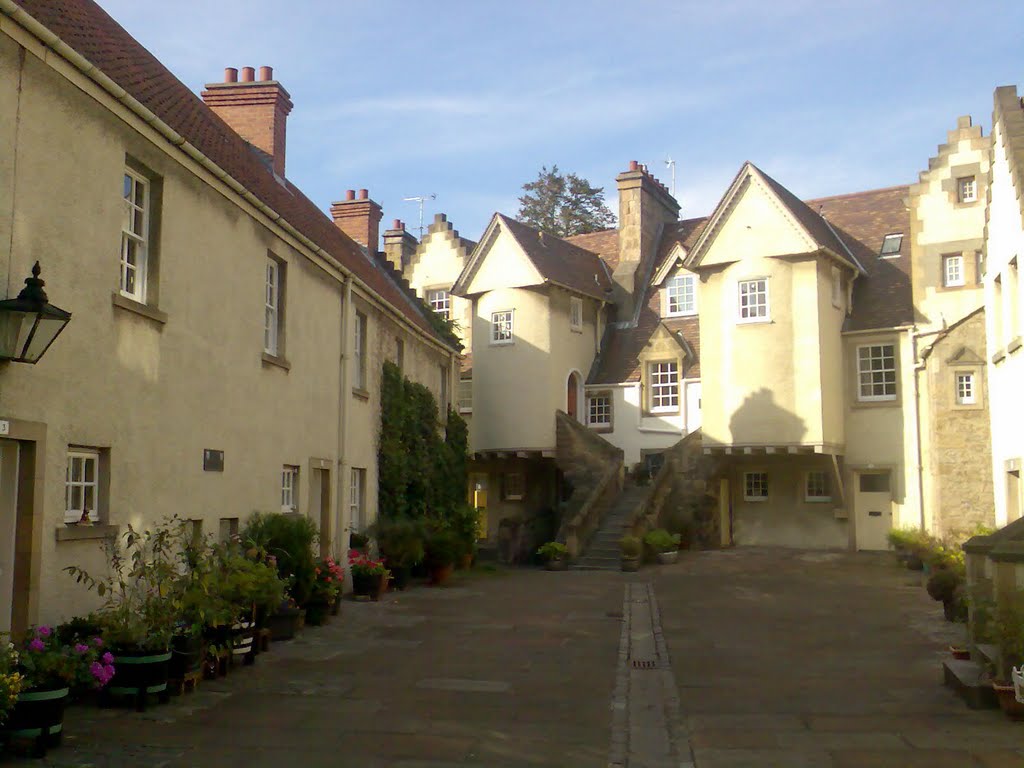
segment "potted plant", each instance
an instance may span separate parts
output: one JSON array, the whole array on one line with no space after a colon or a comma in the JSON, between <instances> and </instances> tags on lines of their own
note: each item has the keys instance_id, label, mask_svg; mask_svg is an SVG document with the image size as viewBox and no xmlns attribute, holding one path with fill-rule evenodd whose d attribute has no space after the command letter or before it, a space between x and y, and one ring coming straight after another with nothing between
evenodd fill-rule
<instances>
[{"instance_id":1,"label":"potted plant","mask_svg":"<svg viewBox=\"0 0 1024 768\"><path fill-rule=\"evenodd\" d=\"M949 621L956 621L966 613L966 605L963 599L963 578L955 569L943 567L931 573L926 584L926 589L929 595L935 600L943 603L945 618Z\"/></svg>"},{"instance_id":2,"label":"potted plant","mask_svg":"<svg viewBox=\"0 0 1024 768\"><path fill-rule=\"evenodd\" d=\"M640 538L630 535L620 538L621 558L621 567L623 571L632 572L638 571L640 566L640 559L642 552L642 542Z\"/></svg>"},{"instance_id":3,"label":"potted plant","mask_svg":"<svg viewBox=\"0 0 1024 768\"><path fill-rule=\"evenodd\" d=\"M379 600L380 595L386 587L389 572L382 560L376 560L356 551L350 550L349 555L349 568L351 573L354 593L357 597L366 597L374 601Z\"/></svg>"},{"instance_id":4,"label":"potted plant","mask_svg":"<svg viewBox=\"0 0 1024 768\"><path fill-rule=\"evenodd\" d=\"M446 583L450 577L457 559L460 553L460 542L456 533L448 528L442 527L431 532L425 543L425 562L430 573L430 583L435 586L440 586Z\"/></svg>"},{"instance_id":5,"label":"potted plant","mask_svg":"<svg viewBox=\"0 0 1024 768\"><path fill-rule=\"evenodd\" d=\"M467 569L471 567L476 554L478 514L475 508L466 504L457 505L449 517L450 527L457 537L460 545L457 562L458 568Z\"/></svg>"},{"instance_id":6,"label":"potted plant","mask_svg":"<svg viewBox=\"0 0 1024 768\"><path fill-rule=\"evenodd\" d=\"M276 513L255 513L250 518L240 537L247 551L257 556L262 553L275 564L281 578L287 581L289 595L303 608L311 596L315 579L316 560L313 553L314 545L320 540L316 525L306 517Z\"/></svg>"},{"instance_id":7,"label":"potted plant","mask_svg":"<svg viewBox=\"0 0 1024 768\"><path fill-rule=\"evenodd\" d=\"M10 713L16 705L22 686L22 677L18 670L19 656L13 643L5 635L0 635L0 733Z\"/></svg>"},{"instance_id":8,"label":"potted plant","mask_svg":"<svg viewBox=\"0 0 1024 768\"><path fill-rule=\"evenodd\" d=\"M1024 590L1018 590L999 601L995 614L993 625L994 637L999 650L999 663L992 681L992 685L1004 713L1012 719L1024 719L1024 703L1017 702L1012 672L1016 667L1024 666Z\"/></svg>"},{"instance_id":9,"label":"potted plant","mask_svg":"<svg viewBox=\"0 0 1024 768\"><path fill-rule=\"evenodd\" d=\"M137 709L143 711L148 694L157 694L161 702L167 702L168 665L171 658L170 644L179 618L175 598L175 582L179 576L176 547L180 539L178 530L183 523L179 518L171 518L140 534L130 524L121 541L110 539L105 543L108 565L107 575L97 579L76 565L63 569L106 600L96 616L103 629L103 637L115 659L115 678L103 691L109 695L134 697Z\"/></svg>"},{"instance_id":10,"label":"potted plant","mask_svg":"<svg viewBox=\"0 0 1024 768\"><path fill-rule=\"evenodd\" d=\"M662 528L657 528L647 532L644 536L644 544L650 548L661 564L671 564L676 562L681 538L679 534L672 534Z\"/></svg>"},{"instance_id":11,"label":"potted plant","mask_svg":"<svg viewBox=\"0 0 1024 768\"><path fill-rule=\"evenodd\" d=\"M374 528L380 554L391 572L394 585L397 589L405 589L410 579L413 568L421 563L425 556L424 538L425 534L422 524L415 520L404 518L397 518L378 522Z\"/></svg>"},{"instance_id":12,"label":"potted plant","mask_svg":"<svg viewBox=\"0 0 1024 768\"><path fill-rule=\"evenodd\" d=\"M547 570L556 571L563 571L568 569L568 548L564 544L554 541L550 541L538 548L537 553L545 562L545 566Z\"/></svg>"},{"instance_id":13,"label":"potted plant","mask_svg":"<svg viewBox=\"0 0 1024 768\"><path fill-rule=\"evenodd\" d=\"M306 606L306 620L310 625L319 626L327 622L343 581L344 571L332 558L326 558L317 564L314 571L315 577L312 592Z\"/></svg>"},{"instance_id":14,"label":"potted plant","mask_svg":"<svg viewBox=\"0 0 1024 768\"><path fill-rule=\"evenodd\" d=\"M91 685L100 688L107 685L115 675L114 656L103 647L103 638L95 637L71 644L65 644L50 626L40 626L32 629L12 648L7 645L6 662L0 662L0 669L10 666L13 660L18 675L16 701L10 710L4 730L11 738L34 739L34 754L44 756L47 746L55 746L60 743L64 710L72 686Z\"/></svg>"}]
</instances>

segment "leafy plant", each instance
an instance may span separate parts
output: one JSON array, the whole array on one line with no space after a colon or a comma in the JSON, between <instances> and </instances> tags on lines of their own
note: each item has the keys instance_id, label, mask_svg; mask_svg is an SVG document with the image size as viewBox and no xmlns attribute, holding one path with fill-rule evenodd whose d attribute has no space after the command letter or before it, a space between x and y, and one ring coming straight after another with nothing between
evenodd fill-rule
<instances>
[{"instance_id":1,"label":"leafy plant","mask_svg":"<svg viewBox=\"0 0 1024 768\"><path fill-rule=\"evenodd\" d=\"M995 611L994 632L995 638L999 647L1004 669L1000 669L1000 676L1008 677L1008 668L1024 664L1024 590L1017 590L1000 601Z\"/></svg>"},{"instance_id":2,"label":"leafy plant","mask_svg":"<svg viewBox=\"0 0 1024 768\"><path fill-rule=\"evenodd\" d=\"M460 555L461 543L457 535L448 528L438 528L430 533L425 543L425 561L428 566L434 568L454 564Z\"/></svg>"},{"instance_id":3,"label":"leafy plant","mask_svg":"<svg viewBox=\"0 0 1024 768\"><path fill-rule=\"evenodd\" d=\"M107 576L97 578L76 565L63 569L105 600L102 609L96 613L97 620L102 624L107 642L114 647L158 651L167 651L179 615L174 598L174 585L179 576L177 559L183 520L173 517L161 522L151 530L137 531L129 524L121 539L109 539L104 543L108 566Z\"/></svg>"},{"instance_id":4,"label":"leafy plant","mask_svg":"<svg viewBox=\"0 0 1024 768\"><path fill-rule=\"evenodd\" d=\"M276 513L257 513L251 516L241 536L242 543L256 554L262 551L272 558L280 577L288 583L288 592L299 605L304 605L310 598L315 580L315 560L312 547L320 539L315 524L306 517Z\"/></svg>"},{"instance_id":5,"label":"leafy plant","mask_svg":"<svg viewBox=\"0 0 1024 768\"><path fill-rule=\"evenodd\" d=\"M374 559L362 554L351 551L349 553L349 567L352 574L353 581L360 579L383 576L388 574L388 570L382 560Z\"/></svg>"},{"instance_id":6,"label":"leafy plant","mask_svg":"<svg viewBox=\"0 0 1024 768\"><path fill-rule=\"evenodd\" d=\"M563 544L555 541L551 541L544 544L537 549L537 554L546 561L559 559L563 559L568 556L568 548Z\"/></svg>"},{"instance_id":7,"label":"leafy plant","mask_svg":"<svg viewBox=\"0 0 1024 768\"><path fill-rule=\"evenodd\" d=\"M620 548L624 557L637 558L642 554L642 540L638 537L629 535L620 538Z\"/></svg>"},{"instance_id":8,"label":"leafy plant","mask_svg":"<svg viewBox=\"0 0 1024 768\"><path fill-rule=\"evenodd\" d=\"M647 532L644 536L644 543L656 552L669 552L678 549L681 539L680 534L671 534L666 530L661 528L657 528Z\"/></svg>"},{"instance_id":9,"label":"leafy plant","mask_svg":"<svg viewBox=\"0 0 1024 768\"><path fill-rule=\"evenodd\" d=\"M92 685L98 688L105 686L114 675L114 656L103 648L104 640L98 636L71 644L65 644L51 627L43 625L29 630L17 647L17 670L20 674L21 690L49 689L73 686Z\"/></svg>"},{"instance_id":10,"label":"leafy plant","mask_svg":"<svg viewBox=\"0 0 1024 768\"><path fill-rule=\"evenodd\" d=\"M344 578L344 569L330 556L318 562L315 569L316 577L313 590L312 599L319 601L330 603L334 602L341 590Z\"/></svg>"},{"instance_id":11,"label":"leafy plant","mask_svg":"<svg viewBox=\"0 0 1024 768\"><path fill-rule=\"evenodd\" d=\"M927 593L935 600L945 603L951 601L957 588L964 582L961 577L954 569L943 568L932 572L926 584Z\"/></svg>"},{"instance_id":12,"label":"leafy plant","mask_svg":"<svg viewBox=\"0 0 1024 768\"><path fill-rule=\"evenodd\" d=\"M408 518L399 518L378 521L372 528L382 558L393 568L410 569L422 562L425 555L424 539L426 534L423 525L420 521Z\"/></svg>"},{"instance_id":13,"label":"leafy plant","mask_svg":"<svg viewBox=\"0 0 1024 768\"><path fill-rule=\"evenodd\" d=\"M10 641L8 636L0 635L0 725L4 722L8 713L15 707L18 695L22 689L23 678L18 670L19 656L14 644Z\"/></svg>"}]
</instances>

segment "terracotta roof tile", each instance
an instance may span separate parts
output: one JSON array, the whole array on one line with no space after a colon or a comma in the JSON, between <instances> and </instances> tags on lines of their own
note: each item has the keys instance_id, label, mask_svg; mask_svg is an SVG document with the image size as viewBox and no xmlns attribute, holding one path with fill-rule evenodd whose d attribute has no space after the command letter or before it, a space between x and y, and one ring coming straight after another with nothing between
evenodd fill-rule
<instances>
[{"instance_id":1,"label":"terracotta roof tile","mask_svg":"<svg viewBox=\"0 0 1024 768\"><path fill-rule=\"evenodd\" d=\"M597 254L552 235L546 234L530 226L500 214L497 216L520 245L545 279L584 294L603 300L608 300L612 285L608 269Z\"/></svg>"},{"instance_id":2,"label":"terracotta roof tile","mask_svg":"<svg viewBox=\"0 0 1024 768\"><path fill-rule=\"evenodd\" d=\"M619 261L619 234L617 229L609 229L565 238L567 242L598 254L613 272Z\"/></svg>"},{"instance_id":3,"label":"terracotta roof tile","mask_svg":"<svg viewBox=\"0 0 1024 768\"><path fill-rule=\"evenodd\" d=\"M318 208L292 185L279 183L248 143L232 130L158 60L92 0L15 0L33 17L57 35L69 46L94 65L264 203L277 212L293 227L322 248L356 276L367 287L401 311L411 322L434 338L440 340L424 313L379 267Z\"/></svg>"}]
</instances>

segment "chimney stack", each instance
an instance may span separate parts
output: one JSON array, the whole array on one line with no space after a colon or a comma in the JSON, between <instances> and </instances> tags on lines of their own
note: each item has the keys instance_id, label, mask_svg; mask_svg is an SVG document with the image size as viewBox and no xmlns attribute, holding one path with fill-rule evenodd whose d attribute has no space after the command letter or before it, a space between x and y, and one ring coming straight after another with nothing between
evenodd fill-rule
<instances>
[{"instance_id":1,"label":"chimney stack","mask_svg":"<svg viewBox=\"0 0 1024 768\"><path fill-rule=\"evenodd\" d=\"M273 67L263 66L259 68L259 81L254 67L243 67L239 76L239 69L226 67L223 83L210 83L202 93L203 101L244 139L269 158L274 172L281 178L285 176L286 119L293 106L288 93L279 82L273 80Z\"/></svg>"},{"instance_id":2,"label":"chimney stack","mask_svg":"<svg viewBox=\"0 0 1024 768\"><path fill-rule=\"evenodd\" d=\"M382 216L381 206L369 198L367 189L360 189L357 197L356 190L346 190L345 200L332 203L330 213L336 225L352 239L369 250L369 254L376 254L379 244L379 227Z\"/></svg>"},{"instance_id":3,"label":"chimney stack","mask_svg":"<svg viewBox=\"0 0 1024 768\"><path fill-rule=\"evenodd\" d=\"M634 160L629 162L628 170L616 176L619 198L619 261L613 273L614 298L620 309L620 319L632 318L635 309L634 300L642 286L637 283L645 279L647 268L656 257L658 238L662 228L678 221L680 206L665 186L649 173L647 167Z\"/></svg>"},{"instance_id":4,"label":"chimney stack","mask_svg":"<svg viewBox=\"0 0 1024 768\"><path fill-rule=\"evenodd\" d=\"M403 222L395 218L391 228L385 231L383 236L385 257L400 273L404 273L417 249L418 243L417 238L407 231Z\"/></svg>"}]
</instances>

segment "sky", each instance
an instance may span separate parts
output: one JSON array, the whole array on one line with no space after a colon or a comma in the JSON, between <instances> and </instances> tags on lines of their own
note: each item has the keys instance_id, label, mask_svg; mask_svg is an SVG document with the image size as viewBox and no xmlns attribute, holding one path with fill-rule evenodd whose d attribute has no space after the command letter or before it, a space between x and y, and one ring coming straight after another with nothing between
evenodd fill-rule
<instances>
[{"instance_id":1,"label":"sky","mask_svg":"<svg viewBox=\"0 0 1024 768\"><path fill-rule=\"evenodd\" d=\"M710 213L743 163L750 160L802 199L915 182L960 115L970 114L989 134L994 87L1024 84L1024 2L924 0L614 0L366 0L362 1L178 0L174 3L98 0L107 11L195 92L223 78L223 68L270 65L295 104L287 123L287 177L325 210L349 188L366 188L384 210L383 230L397 217L416 233L419 206L402 198L437 195L424 203L425 224L442 211L466 238L477 240L495 211L515 216L523 184L536 178L541 167L555 165L604 188L609 207L617 209L614 177L636 159L671 187L667 158L673 158L682 219Z\"/></svg>"}]
</instances>

